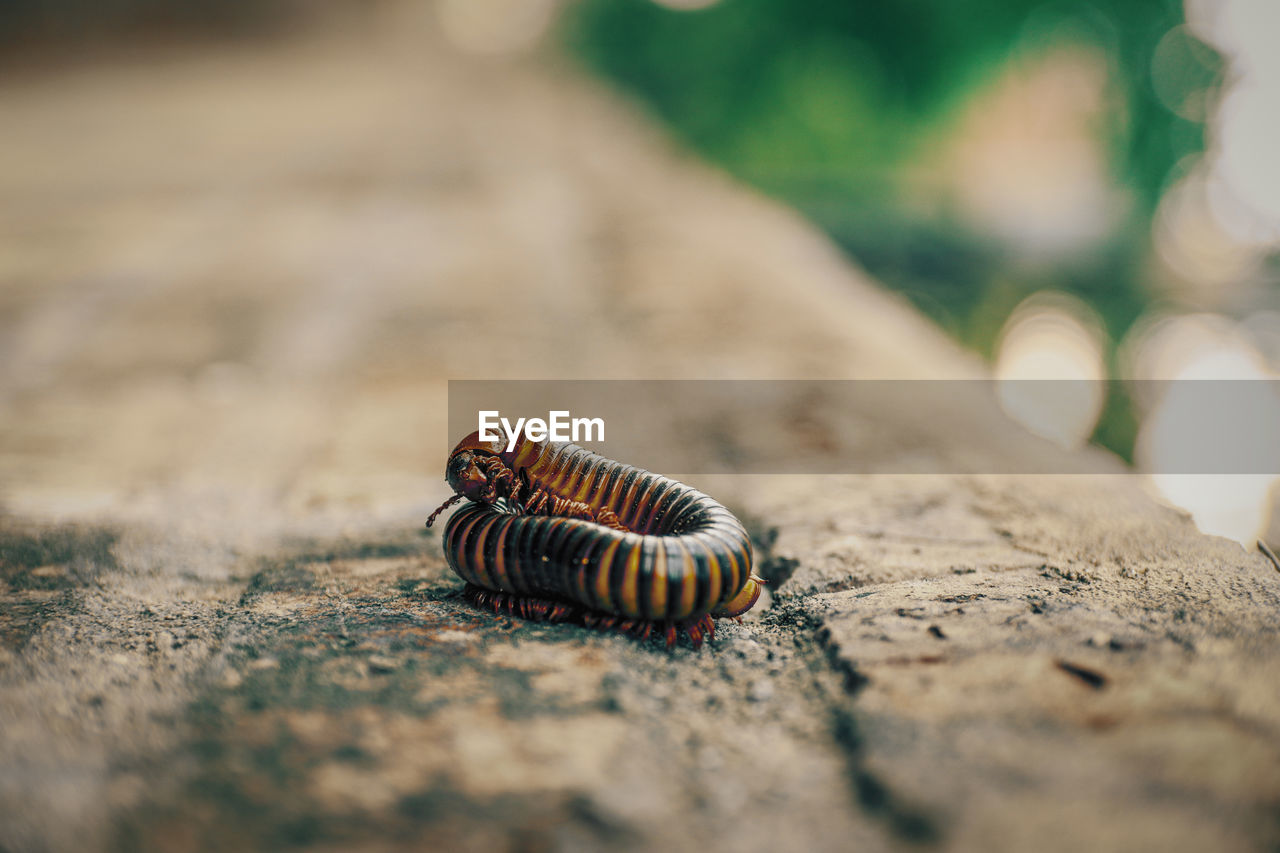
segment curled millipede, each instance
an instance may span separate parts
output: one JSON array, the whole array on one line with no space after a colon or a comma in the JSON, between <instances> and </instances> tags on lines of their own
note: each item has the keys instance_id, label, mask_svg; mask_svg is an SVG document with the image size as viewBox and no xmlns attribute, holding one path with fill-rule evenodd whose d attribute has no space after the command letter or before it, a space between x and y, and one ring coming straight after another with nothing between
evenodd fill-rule
<instances>
[{"instance_id":1,"label":"curled millipede","mask_svg":"<svg viewBox=\"0 0 1280 853\"><path fill-rule=\"evenodd\" d=\"M428 518L429 527L445 508L464 498L471 501L449 519L442 538L448 565L467 582L465 594L476 605L513 615L550 621L576 621L595 628L620 630L646 638L656 631L671 647L682 630L696 647L714 633L714 617L738 617L757 602L763 581L751 573L752 553L748 534L735 516L706 494L673 480L602 457L574 444L520 440L507 452L505 440L482 442L477 431L461 441L449 456L445 478L456 493Z\"/></svg>"}]
</instances>

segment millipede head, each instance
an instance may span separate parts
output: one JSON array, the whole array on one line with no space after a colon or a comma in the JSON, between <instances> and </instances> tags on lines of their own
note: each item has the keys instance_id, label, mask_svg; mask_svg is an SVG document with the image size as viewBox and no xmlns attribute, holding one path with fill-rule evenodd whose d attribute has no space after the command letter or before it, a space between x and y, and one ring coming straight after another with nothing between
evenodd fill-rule
<instances>
[{"instance_id":1,"label":"millipede head","mask_svg":"<svg viewBox=\"0 0 1280 853\"><path fill-rule=\"evenodd\" d=\"M478 430L464 438L450 454L446 467L446 481L456 493L473 501L492 503L511 489L515 479L514 473L504 461L502 455L503 441L489 441L481 439Z\"/></svg>"},{"instance_id":2,"label":"millipede head","mask_svg":"<svg viewBox=\"0 0 1280 853\"><path fill-rule=\"evenodd\" d=\"M469 450L459 450L450 456L446 468L446 480L455 493L473 501L482 501L489 488L489 477L486 471L487 466L480 465L481 455Z\"/></svg>"},{"instance_id":3,"label":"millipede head","mask_svg":"<svg viewBox=\"0 0 1280 853\"><path fill-rule=\"evenodd\" d=\"M446 464L445 479L455 494L433 512L427 522L427 527L431 527L437 517L448 507L459 500L465 499L491 505L500 498L509 496L518 485L515 473L501 458L501 443L482 441L477 432L462 440L450 455Z\"/></svg>"}]
</instances>

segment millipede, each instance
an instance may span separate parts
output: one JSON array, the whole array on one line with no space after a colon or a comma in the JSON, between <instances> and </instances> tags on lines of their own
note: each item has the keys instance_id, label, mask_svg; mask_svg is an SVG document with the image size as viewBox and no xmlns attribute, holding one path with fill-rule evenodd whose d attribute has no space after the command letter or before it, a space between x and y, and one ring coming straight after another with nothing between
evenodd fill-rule
<instances>
[{"instance_id":1,"label":"millipede","mask_svg":"<svg viewBox=\"0 0 1280 853\"><path fill-rule=\"evenodd\" d=\"M671 648L682 631L696 648L715 633L714 617L739 617L757 603L763 581L752 573L752 548L745 527L729 510L703 492L669 478L609 459L571 443L530 440L522 435L509 451L506 438L485 442L476 431L461 441L447 458L446 480L455 493L429 516L428 528L449 505L465 499L471 502L450 516L441 540L447 563L466 583L465 596L476 605L502 613L546 621L575 621L599 629L615 629L646 638L656 631Z\"/></svg>"}]
</instances>

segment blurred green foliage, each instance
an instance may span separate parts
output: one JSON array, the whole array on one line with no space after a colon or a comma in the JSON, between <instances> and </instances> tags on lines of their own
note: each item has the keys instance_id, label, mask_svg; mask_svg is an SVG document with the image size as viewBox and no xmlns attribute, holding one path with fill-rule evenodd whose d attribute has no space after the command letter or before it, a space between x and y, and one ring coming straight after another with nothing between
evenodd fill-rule
<instances>
[{"instance_id":1,"label":"blurred green foliage","mask_svg":"<svg viewBox=\"0 0 1280 853\"><path fill-rule=\"evenodd\" d=\"M1151 66L1162 37L1184 22L1181 0L1118 0L1112 3L1028 0L901 0L891 3L814 0L725 0L702 10L677 11L647 0L584 0L570 8L561 33L574 54L642 102L699 154L804 212L875 276L900 291L966 345L990 357L1006 316L1026 295L1048 287L1073 293L1097 309L1112 340L1117 340L1147 307L1151 222L1160 197L1187 158L1203 150L1204 127L1165 106L1211 89L1222 72L1218 56L1206 47L1170 84L1186 91L1155 92ZM1109 154L1113 180L1133 201L1107 240L1088 251L1050 265L1023 263L1010 249L946 213L923 212L904 198L905 169L975 95L1014 59L1066 42L1090 45L1106 58L1110 109L1099 131ZM1094 438L1128 457L1134 429L1127 401L1115 400Z\"/></svg>"}]
</instances>

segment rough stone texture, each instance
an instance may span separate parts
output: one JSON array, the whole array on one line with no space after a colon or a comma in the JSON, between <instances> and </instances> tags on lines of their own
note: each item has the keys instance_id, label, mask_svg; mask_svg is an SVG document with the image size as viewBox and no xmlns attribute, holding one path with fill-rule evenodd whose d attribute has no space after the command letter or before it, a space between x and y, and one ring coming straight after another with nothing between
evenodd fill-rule
<instances>
[{"instance_id":1,"label":"rough stone texture","mask_svg":"<svg viewBox=\"0 0 1280 853\"><path fill-rule=\"evenodd\" d=\"M724 623L706 649L672 651L574 627L495 618L470 609L421 520L443 497L446 378L978 377L980 368L898 301L875 289L797 218L682 157L626 108L550 59L482 60L453 53L430 26L394 10L389 19L330 35L14 75L0 83L0 580L0 849L192 849L494 850L771 849L1269 849L1280 845L1280 572L1235 544L1202 536L1101 454L1080 454L1060 478L930 475L931 470L984 470L984 460L1048 451L987 414L920 399L915 407L830 414L828 426L860 435L872 470L920 470L920 475L708 478L701 483L749 520L772 592L742 624Z\"/></svg>"}]
</instances>

